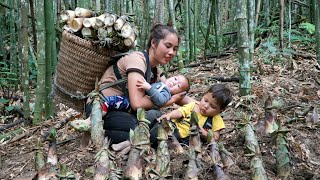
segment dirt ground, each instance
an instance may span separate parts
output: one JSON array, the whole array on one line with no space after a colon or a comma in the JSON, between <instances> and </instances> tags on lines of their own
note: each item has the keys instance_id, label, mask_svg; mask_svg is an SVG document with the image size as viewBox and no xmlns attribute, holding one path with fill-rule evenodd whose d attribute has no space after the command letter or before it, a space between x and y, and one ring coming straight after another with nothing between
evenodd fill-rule
<instances>
[{"instance_id":1,"label":"dirt ground","mask_svg":"<svg viewBox=\"0 0 320 180\"><path fill-rule=\"evenodd\" d=\"M234 100L226 111L222 113L226 126L222 132L221 141L227 150L232 153L234 164L224 170L233 179L251 179L250 156L245 155L244 134L237 126L244 120L237 114L244 112L251 115L251 121L255 128L261 152L261 157L268 179L278 179L276 173L277 172L275 155L276 148L274 139L271 134L266 134L261 127L265 116L264 104L269 94L272 99L282 100L283 104L280 108L276 109L277 119L282 122L282 128L289 130L287 134L288 146L290 154L291 170L288 179L320 179L320 139L319 122L312 124L314 110L320 109L320 67L313 58L306 59L296 56L291 59L284 60L281 65L261 65L260 72L254 71L252 75L252 95L248 97L239 97L239 82L224 82L235 92ZM0 143L0 179L17 179L21 177L32 179L36 173L35 168L35 152L37 139L42 137L45 132L52 126L63 119L64 110L59 110L59 115L53 119L39 126L25 129L29 134L14 142L6 141ZM58 132L58 162L67 166L68 170L72 171L77 179L92 179L92 176L85 173L88 168L94 165L94 158L96 151L90 146L85 149L80 149L80 134L67 126L63 127ZM219 83L212 77L225 77L238 76L238 63L232 55L218 59L212 59L212 62L188 69L186 74L191 78L192 86L189 95L199 100L210 84ZM171 151L171 179L183 179L187 168L188 154L178 155ZM198 179L213 179L213 170L205 162ZM315 109L297 120L289 122L311 106ZM48 143L44 142L41 147L42 153L47 157ZM18 127L14 127L4 132L12 131ZM164 109L167 111L174 107ZM121 163L125 165L125 159Z\"/></svg>"}]
</instances>

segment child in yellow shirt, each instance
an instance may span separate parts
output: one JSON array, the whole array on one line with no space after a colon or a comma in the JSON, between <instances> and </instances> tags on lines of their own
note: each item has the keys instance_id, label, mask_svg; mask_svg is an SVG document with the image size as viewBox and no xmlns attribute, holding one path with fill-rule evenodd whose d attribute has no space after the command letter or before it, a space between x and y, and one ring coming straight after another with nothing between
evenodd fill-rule
<instances>
[{"instance_id":1,"label":"child in yellow shirt","mask_svg":"<svg viewBox=\"0 0 320 180\"><path fill-rule=\"evenodd\" d=\"M202 138L208 139L208 136L213 136L214 140L218 141L220 134L220 130L224 129L225 125L220 113L225 110L225 109L232 99L232 91L222 84L217 84L210 87L208 91L205 93L200 102L192 102L161 116L158 120L162 120L164 119L172 121L175 127L174 134L180 143L184 143L188 144L188 139L190 128L190 118L192 111L196 111L198 118L198 127ZM159 128L154 127L150 132L151 137L150 138L152 144L155 145L157 144L157 129Z\"/></svg>"}]
</instances>

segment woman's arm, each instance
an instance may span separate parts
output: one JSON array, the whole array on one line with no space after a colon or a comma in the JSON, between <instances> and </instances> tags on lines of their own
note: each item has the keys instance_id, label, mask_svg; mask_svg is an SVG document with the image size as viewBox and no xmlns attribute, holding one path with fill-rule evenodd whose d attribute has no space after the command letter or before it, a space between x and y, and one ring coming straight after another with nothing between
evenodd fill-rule
<instances>
[{"instance_id":1,"label":"woman's arm","mask_svg":"<svg viewBox=\"0 0 320 180\"><path fill-rule=\"evenodd\" d=\"M131 107L133 110L137 110L137 108L142 108L149 109L153 107L154 105L149 97L145 94L145 90L141 89L137 87L138 80L141 80L141 82L144 78L140 73L136 72L131 72L129 73L128 74L128 87L130 103Z\"/></svg>"}]
</instances>

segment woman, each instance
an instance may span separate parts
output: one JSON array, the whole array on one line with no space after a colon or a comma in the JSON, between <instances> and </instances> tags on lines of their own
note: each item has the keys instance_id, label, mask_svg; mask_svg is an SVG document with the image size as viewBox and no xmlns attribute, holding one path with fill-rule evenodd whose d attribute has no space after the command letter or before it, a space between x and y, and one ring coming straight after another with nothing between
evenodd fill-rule
<instances>
[{"instance_id":1,"label":"woman","mask_svg":"<svg viewBox=\"0 0 320 180\"><path fill-rule=\"evenodd\" d=\"M152 28L146 53L140 52L133 52L119 59L116 65L122 79L126 77L128 78L126 86L118 85L105 89L101 91L102 95L107 96L126 95L129 97L131 109L134 111L138 108L150 109L155 106L150 99L145 93L145 91L137 87L137 82L146 79L146 74L148 73L147 62L149 60L151 70L151 81L164 81L166 80L161 70L156 67L159 65L164 65L170 62L177 53L179 42L179 38L177 33L172 27L160 24L157 24ZM104 127L106 134L112 141L112 143L118 143L127 140L129 137L129 131L137 126L137 121L134 115L125 112L115 111L110 111L104 118ZM101 85L108 83L114 82L118 79L113 65L106 70L99 83ZM173 96L170 102L178 102L183 98L185 93L180 93ZM171 84L179 84L179 82L172 81ZM125 92L127 88L128 93Z\"/></svg>"}]
</instances>

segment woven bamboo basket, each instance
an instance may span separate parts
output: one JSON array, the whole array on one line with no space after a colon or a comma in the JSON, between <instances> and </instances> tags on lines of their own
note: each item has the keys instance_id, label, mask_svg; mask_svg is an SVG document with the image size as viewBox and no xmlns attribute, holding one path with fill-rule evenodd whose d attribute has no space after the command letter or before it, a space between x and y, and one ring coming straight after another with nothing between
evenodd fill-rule
<instances>
[{"instance_id":1,"label":"woven bamboo basket","mask_svg":"<svg viewBox=\"0 0 320 180\"><path fill-rule=\"evenodd\" d=\"M55 97L56 103L63 103L68 106L81 112L82 111L86 95L92 91L95 87L96 78L100 79L107 68L111 56L112 56L118 53L110 49L92 45L93 44L89 41L81 38L73 34L63 31L58 56L58 62L57 71L54 82Z\"/></svg>"}]
</instances>

